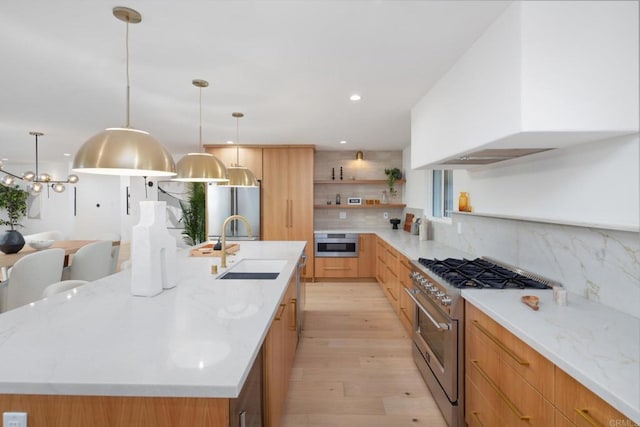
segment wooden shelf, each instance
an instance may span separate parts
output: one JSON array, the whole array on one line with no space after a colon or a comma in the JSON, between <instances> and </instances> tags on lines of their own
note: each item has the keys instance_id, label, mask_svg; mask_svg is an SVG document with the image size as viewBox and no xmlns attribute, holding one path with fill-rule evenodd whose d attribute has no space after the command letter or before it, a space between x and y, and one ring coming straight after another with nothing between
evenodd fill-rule
<instances>
[{"instance_id":1,"label":"wooden shelf","mask_svg":"<svg viewBox=\"0 0 640 427\"><path fill-rule=\"evenodd\" d=\"M386 204L368 205L362 204L364 205L349 205L345 204L335 205L336 204L326 205L318 204L313 207L317 209L401 209L407 206L404 204Z\"/></svg>"},{"instance_id":2,"label":"wooden shelf","mask_svg":"<svg viewBox=\"0 0 640 427\"><path fill-rule=\"evenodd\" d=\"M377 185L382 184L387 185L387 179L369 180L353 180L349 179L343 180L336 179L338 180L318 180L314 181L314 184L358 184L356 185L370 184ZM396 184L403 184L407 181L404 179L400 179L395 181Z\"/></svg>"}]
</instances>

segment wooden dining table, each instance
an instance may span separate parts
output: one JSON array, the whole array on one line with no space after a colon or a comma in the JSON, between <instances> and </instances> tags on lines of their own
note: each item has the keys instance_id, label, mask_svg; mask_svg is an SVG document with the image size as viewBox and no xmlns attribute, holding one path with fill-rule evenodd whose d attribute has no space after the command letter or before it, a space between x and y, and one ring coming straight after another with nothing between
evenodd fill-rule
<instances>
[{"instance_id":1,"label":"wooden dining table","mask_svg":"<svg viewBox=\"0 0 640 427\"><path fill-rule=\"evenodd\" d=\"M81 248L91 243L97 242L99 240L60 240L54 242L50 248L61 248L65 250L65 266L69 265L69 257L75 253ZM21 258L27 255L37 252L37 250L25 244L25 246L19 252L12 254L8 254L0 253L0 268L10 268ZM120 241L113 241L113 246L117 246L120 245Z\"/></svg>"}]
</instances>

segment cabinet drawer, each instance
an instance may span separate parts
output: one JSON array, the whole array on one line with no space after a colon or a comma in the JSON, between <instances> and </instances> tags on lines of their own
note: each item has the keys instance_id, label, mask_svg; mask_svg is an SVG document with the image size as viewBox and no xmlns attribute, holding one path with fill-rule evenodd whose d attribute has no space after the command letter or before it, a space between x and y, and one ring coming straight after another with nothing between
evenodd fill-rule
<instances>
[{"instance_id":1,"label":"cabinet drawer","mask_svg":"<svg viewBox=\"0 0 640 427\"><path fill-rule=\"evenodd\" d=\"M632 426L637 424L634 423L562 370L556 366L555 371L555 377L556 395L555 405L561 413L565 415L571 422L577 426L611 426L615 425L626 426Z\"/></svg>"},{"instance_id":2,"label":"cabinet drawer","mask_svg":"<svg viewBox=\"0 0 640 427\"><path fill-rule=\"evenodd\" d=\"M315 258L315 273L316 277L333 278L353 278L358 276L358 258Z\"/></svg>"},{"instance_id":3,"label":"cabinet drawer","mask_svg":"<svg viewBox=\"0 0 640 427\"><path fill-rule=\"evenodd\" d=\"M485 369L479 361L469 359L467 365L469 380L476 385L476 390L484 399L488 409L497 413L501 423L496 425L515 426L520 425L545 427L552 426L554 422L554 409L551 403L544 399L542 395L520 376L508 365L501 361L497 364L499 373L497 378L491 378ZM477 396L469 395L472 403ZM473 387L469 392L474 393Z\"/></svg>"},{"instance_id":4,"label":"cabinet drawer","mask_svg":"<svg viewBox=\"0 0 640 427\"><path fill-rule=\"evenodd\" d=\"M549 400L553 402L554 388L554 367L552 363L479 310L470 304L466 304L466 334L476 335L487 345L498 349L499 356L502 363L512 368L514 372L521 376L539 392Z\"/></svg>"},{"instance_id":5,"label":"cabinet drawer","mask_svg":"<svg viewBox=\"0 0 640 427\"><path fill-rule=\"evenodd\" d=\"M465 387L467 391L467 396L465 404L465 419L469 427L487 427L500 425L496 404L492 405L484 394L480 390L476 384L471 379L471 378L468 374L465 379Z\"/></svg>"}]
</instances>

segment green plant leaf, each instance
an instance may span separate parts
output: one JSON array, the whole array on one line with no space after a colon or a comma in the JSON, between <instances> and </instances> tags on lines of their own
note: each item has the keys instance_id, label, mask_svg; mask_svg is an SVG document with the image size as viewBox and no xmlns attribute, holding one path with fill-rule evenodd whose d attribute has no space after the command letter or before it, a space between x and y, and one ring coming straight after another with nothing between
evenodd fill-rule
<instances>
[{"instance_id":1,"label":"green plant leaf","mask_svg":"<svg viewBox=\"0 0 640 427\"><path fill-rule=\"evenodd\" d=\"M21 189L17 185L14 187L10 187L0 186L0 209L6 210L7 214L7 219L0 219L0 225L9 225L12 231L17 226L22 227L22 224L19 223L20 219L26 216L27 212L27 206L26 201L30 193Z\"/></svg>"}]
</instances>

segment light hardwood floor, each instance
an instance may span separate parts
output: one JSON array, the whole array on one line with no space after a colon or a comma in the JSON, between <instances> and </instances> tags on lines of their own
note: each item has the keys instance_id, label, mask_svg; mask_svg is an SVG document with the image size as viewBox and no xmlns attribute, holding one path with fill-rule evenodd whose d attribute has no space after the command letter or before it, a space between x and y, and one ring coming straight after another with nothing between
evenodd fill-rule
<instances>
[{"instance_id":1,"label":"light hardwood floor","mask_svg":"<svg viewBox=\"0 0 640 427\"><path fill-rule=\"evenodd\" d=\"M357 426L418 426L445 427L447 426L412 360L410 339L376 282L320 282L307 284L307 297L304 328L296 355L288 396L285 406L282 427Z\"/></svg>"}]
</instances>

